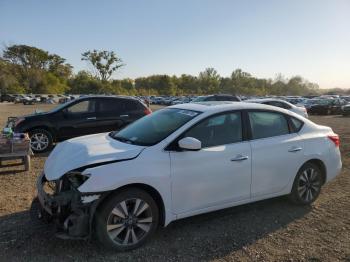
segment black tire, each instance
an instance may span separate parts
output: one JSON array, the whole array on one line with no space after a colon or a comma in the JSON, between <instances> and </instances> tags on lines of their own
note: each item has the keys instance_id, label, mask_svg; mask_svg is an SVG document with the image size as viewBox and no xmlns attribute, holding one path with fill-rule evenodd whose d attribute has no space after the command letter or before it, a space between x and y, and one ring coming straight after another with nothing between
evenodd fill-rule
<instances>
[{"instance_id":1,"label":"black tire","mask_svg":"<svg viewBox=\"0 0 350 262\"><path fill-rule=\"evenodd\" d=\"M156 231L159 221L159 210L157 205L153 198L145 191L135 188L130 188L117 193L106 200L98 210L95 215L94 226L96 236L99 242L108 248L118 251L125 251L137 248L144 244L154 233ZM126 204L128 215L127 217L123 218L115 214L115 210L122 211L123 215L125 215L121 205L124 201ZM146 224L149 229L146 233L145 229L141 229L145 224L141 224L142 227L138 227L139 223L144 223L140 221L148 219L151 215L151 222ZM132 203L138 199L144 201L135 209L136 203L133 207ZM144 203L147 203L148 207L138 215L132 216L136 213L142 209ZM117 225L123 225L116 228L107 230L107 226L114 226ZM138 221L133 224L130 222L135 216ZM121 243L121 241L127 241L127 244ZM138 241L134 243L134 236ZM110 235L115 235L114 238ZM141 237L139 239L135 236ZM121 231L118 234L117 231Z\"/></svg>"},{"instance_id":2,"label":"black tire","mask_svg":"<svg viewBox=\"0 0 350 262\"><path fill-rule=\"evenodd\" d=\"M324 183L324 175L320 167L313 163L306 163L301 167L296 176L293 185L292 190L289 196L290 200L295 203L301 205L309 205L315 201L318 197L321 191L322 186Z\"/></svg>"},{"instance_id":3,"label":"black tire","mask_svg":"<svg viewBox=\"0 0 350 262\"><path fill-rule=\"evenodd\" d=\"M51 149L53 145L53 138L52 134L48 131L44 129L34 129L29 132L30 141L31 145L31 148L34 153L42 153L47 151ZM36 146L34 140L35 140L35 136L38 137L42 136L41 135L44 137L46 137L45 142L47 141L47 145L46 143L45 146L41 146L39 149L39 146Z\"/></svg>"},{"instance_id":4,"label":"black tire","mask_svg":"<svg viewBox=\"0 0 350 262\"><path fill-rule=\"evenodd\" d=\"M41 225L50 223L53 221L53 217L43 209L37 197L36 196L33 200L29 211L30 217L32 221L33 222L38 225Z\"/></svg>"}]
</instances>

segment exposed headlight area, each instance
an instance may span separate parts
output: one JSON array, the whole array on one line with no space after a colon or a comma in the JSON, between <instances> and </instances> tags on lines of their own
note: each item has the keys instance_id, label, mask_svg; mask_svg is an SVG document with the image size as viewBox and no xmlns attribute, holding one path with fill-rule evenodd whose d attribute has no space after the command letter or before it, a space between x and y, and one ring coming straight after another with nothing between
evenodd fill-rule
<instances>
[{"instance_id":1,"label":"exposed headlight area","mask_svg":"<svg viewBox=\"0 0 350 262\"><path fill-rule=\"evenodd\" d=\"M90 174L82 174L81 172L75 171L73 171L66 174L65 177L69 183L70 186L74 189L76 189L82 185L90 176Z\"/></svg>"}]
</instances>

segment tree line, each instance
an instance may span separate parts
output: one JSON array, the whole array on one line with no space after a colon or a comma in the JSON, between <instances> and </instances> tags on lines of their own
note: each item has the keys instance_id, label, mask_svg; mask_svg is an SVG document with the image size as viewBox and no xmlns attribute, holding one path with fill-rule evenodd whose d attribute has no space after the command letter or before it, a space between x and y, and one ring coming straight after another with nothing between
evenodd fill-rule
<instances>
[{"instance_id":1,"label":"tree line","mask_svg":"<svg viewBox=\"0 0 350 262\"><path fill-rule=\"evenodd\" d=\"M121 58L112 51L106 51L90 50L83 53L80 59L89 62L91 71L84 70L73 74L73 66L68 63L65 58L33 46L21 45L12 45L4 47L0 59L0 92L11 94L23 93L44 94L112 94L135 95L197 95L219 93L246 95L309 95L319 93L319 88L317 84L309 82L298 75L288 79L279 74L275 79L258 78L240 69L235 69L229 77L221 77L214 68L207 68L196 76L185 74L180 76L160 75L154 75L132 79L128 78L119 80L111 78L113 73L125 65Z\"/></svg>"}]
</instances>

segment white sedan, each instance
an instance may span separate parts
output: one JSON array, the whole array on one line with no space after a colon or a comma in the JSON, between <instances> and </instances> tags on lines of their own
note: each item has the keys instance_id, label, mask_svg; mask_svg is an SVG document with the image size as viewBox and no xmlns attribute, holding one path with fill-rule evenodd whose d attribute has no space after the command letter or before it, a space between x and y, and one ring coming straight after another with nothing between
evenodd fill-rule
<instances>
[{"instance_id":1,"label":"white sedan","mask_svg":"<svg viewBox=\"0 0 350 262\"><path fill-rule=\"evenodd\" d=\"M342 165L339 147L339 137L328 127L318 125L290 111L275 107L251 103L211 102L207 103L175 105L158 111L139 120L118 132L80 137L59 144L53 151L46 162L43 174L37 179L38 197L42 207L41 216L53 218L60 227L59 235L65 238L87 238L93 235L106 246L122 251L135 248L143 244L155 231L158 226L166 226L172 221L191 216L273 197L288 195L295 203L308 205L317 199L323 185L339 174Z\"/></svg>"},{"instance_id":2,"label":"white sedan","mask_svg":"<svg viewBox=\"0 0 350 262\"><path fill-rule=\"evenodd\" d=\"M244 101L246 102L250 102L264 104L278 107L283 108L289 110L306 118L308 118L308 114L306 109L304 106L300 105L293 105L293 104L286 101L280 99L268 98L264 98L260 99L251 99Z\"/></svg>"}]
</instances>

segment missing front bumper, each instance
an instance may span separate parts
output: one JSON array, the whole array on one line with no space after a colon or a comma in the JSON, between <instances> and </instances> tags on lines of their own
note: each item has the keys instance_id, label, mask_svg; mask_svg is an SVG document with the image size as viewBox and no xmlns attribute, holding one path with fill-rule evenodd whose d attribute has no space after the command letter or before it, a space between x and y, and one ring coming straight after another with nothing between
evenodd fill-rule
<instances>
[{"instance_id":1,"label":"missing front bumper","mask_svg":"<svg viewBox=\"0 0 350 262\"><path fill-rule=\"evenodd\" d=\"M41 174L37 181L37 187L38 197L42 210L41 217L50 217L52 221L56 224L57 230L57 236L61 238L88 238L90 235L92 217L97 205L97 201L92 201L83 203L81 200L86 198L86 196L82 196L79 191L71 189L62 190L62 181L57 181L56 183L54 192L49 193L45 191L45 184L48 183L44 174Z\"/></svg>"}]
</instances>

